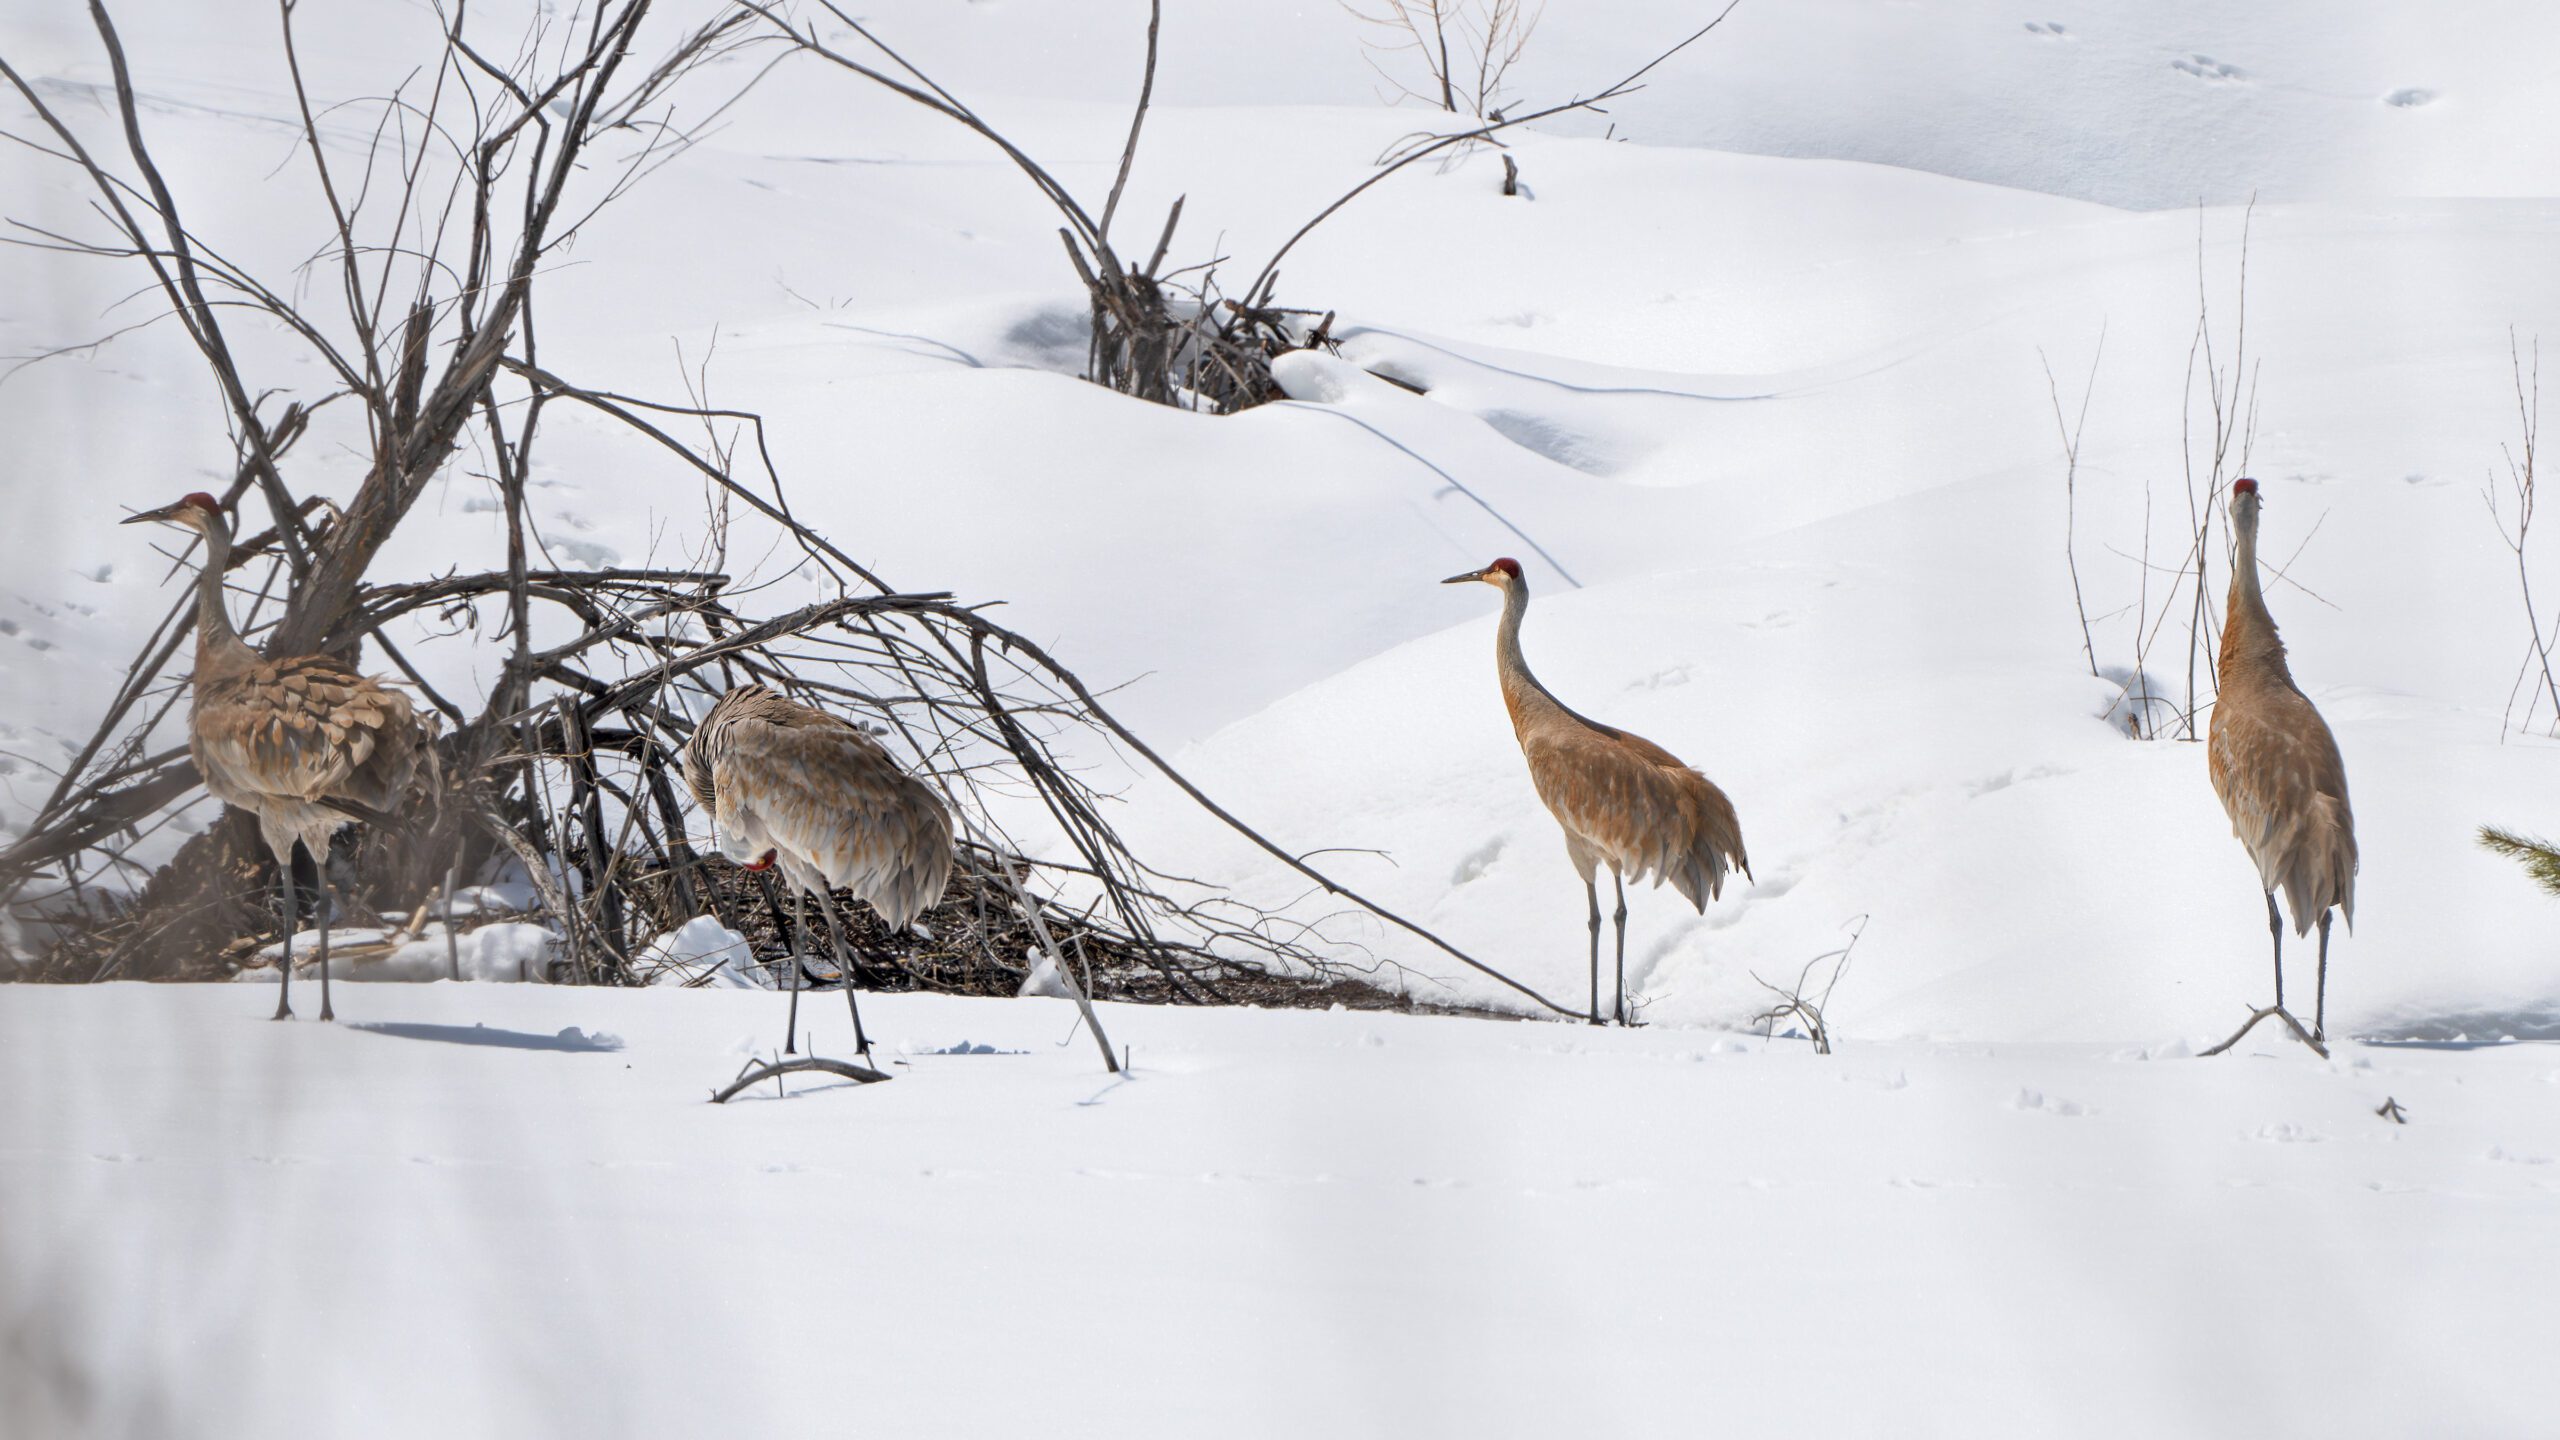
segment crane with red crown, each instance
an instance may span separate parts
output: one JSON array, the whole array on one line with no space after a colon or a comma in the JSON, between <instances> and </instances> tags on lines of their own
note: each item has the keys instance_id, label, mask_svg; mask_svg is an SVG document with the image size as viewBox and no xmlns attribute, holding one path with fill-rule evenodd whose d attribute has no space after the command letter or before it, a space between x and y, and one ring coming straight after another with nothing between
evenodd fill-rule
<instances>
[{"instance_id":1,"label":"crane with red crown","mask_svg":"<svg viewBox=\"0 0 2560 1440\"><path fill-rule=\"evenodd\" d=\"M1599 1025L1599 943L1601 920L1595 874L1605 863L1616 887L1616 981L1613 1017L1627 1022L1624 963L1627 879L1668 881L1702 913L1707 900L1718 896L1729 870L1751 876L1734 805L1718 786L1655 743L1578 714L1558 701L1531 673L1521 649L1520 632L1530 594L1519 562L1506 556L1477 571L1448 577L1443 584L1486 583L1503 593L1504 605L1497 633L1496 662L1501 691L1537 793L1565 831L1568 857L1584 881L1589 906L1590 1022Z\"/></svg>"},{"instance_id":2,"label":"crane with red crown","mask_svg":"<svg viewBox=\"0 0 2560 1440\"><path fill-rule=\"evenodd\" d=\"M2325 981L2333 908L2352 926L2358 853L2341 752L2326 722L2294 682L2259 580L2258 539L2262 501L2257 480L2242 477L2233 484L2229 513L2235 547L2208 748L2209 780L2260 877L2274 952L2274 1005L2255 1012L2240 1034L2270 1015L2279 1016L2317 1050L2325 1040ZM2276 892L2282 889L2298 939L2317 925L2319 953L2314 1023L2307 1035L2285 1007L2282 956L2284 917L2277 909Z\"/></svg>"},{"instance_id":3,"label":"crane with red crown","mask_svg":"<svg viewBox=\"0 0 2560 1440\"><path fill-rule=\"evenodd\" d=\"M352 820L380 815L395 808L410 786L428 737L406 696L321 654L268 659L246 644L227 617L222 592L232 549L232 528L214 497L197 491L164 508L129 516L124 523L164 523L199 534L206 545L197 580L196 648L189 725L190 753L210 794L253 815L276 863L284 927L276 1020L291 1018L289 995L297 912L292 853L297 842L311 856L317 876L321 1021L334 1020L330 993L327 860L331 835Z\"/></svg>"}]
</instances>

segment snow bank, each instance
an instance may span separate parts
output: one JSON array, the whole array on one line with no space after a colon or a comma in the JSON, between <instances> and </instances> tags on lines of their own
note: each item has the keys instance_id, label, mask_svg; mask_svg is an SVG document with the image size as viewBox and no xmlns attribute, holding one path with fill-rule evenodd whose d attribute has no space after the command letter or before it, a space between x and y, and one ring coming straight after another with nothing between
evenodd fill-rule
<instances>
[{"instance_id":1,"label":"snow bank","mask_svg":"<svg viewBox=\"0 0 2560 1440\"><path fill-rule=\"evenodd\" d=\"M754 964L752 946L746 936L721 924L716 918L705 914L651 940L634 956L634 971L652 985L698 985L726 989L772 989L766 970Z\"/></svg>"}]
</instances>

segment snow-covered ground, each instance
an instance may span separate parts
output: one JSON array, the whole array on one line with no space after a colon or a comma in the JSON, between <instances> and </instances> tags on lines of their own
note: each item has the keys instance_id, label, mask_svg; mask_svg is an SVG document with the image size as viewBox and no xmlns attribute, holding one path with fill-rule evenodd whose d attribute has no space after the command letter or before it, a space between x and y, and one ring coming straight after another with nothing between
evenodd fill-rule
<instances>
[{"instance_id":1,"label":"snow-covered ground","mask_svg":"<svg viewBox=\"0 0 2560 1440\"><path fill-rule=\"evenodd\" d=\"M1629 1032L1373 1014L1104 1008L1135 1062L1123 1082L1104 1077L1067 1004L875 996L865 1019L896 1053L891 1084L702 1103L781 1023L778 996L438 985L354 989L340 1027L268 1025L249 987L122 987L11 992L0 1005L0 1164L14 1301L0 1333L33 1422L11 1433L737 1436L788 1431L977 1435L2542 1434L2553 1416L2535 1374L2559 1336L2559 1057L2546 1045L2359 1049L2325 1066L2290 1044L2207 1063L2174 1046L1878 1044L1817 1058L1801 1044L1661 1027ZM832 1005L813 1010L820 1046L840 1054L850 1029Z\"/></svg>"},{"instance_id":2,"label":"snow-covered ground","mask_svg":"<svg viewBox=\"0 0 2560 1440\"><path fill-rule=\"evenodd\" d=\"M1758 877L1696 917L1664 891L1633 896L1628 975L1653 1028L1628 1035L1473 1021L1112 1011L1139 1075L1111 1092L1054 1003L880 1002L913 1061L895 1085L722 1113L694 1103L781 1019L771 995L366 985L340 997L349 1028L261 1027L252 990L1 988L0 1376L52 1376L33 1403L147 1432L738 1432L763 1421L1155 1433L1595 1430L2526 1433L2559 1424L2522 1379L2550 1342L2560 915L2470 834L2483 821L2560 830L2560 744L2501 725L2525 639L2514 570L2480 494L2518 434L2507 337L2560 339L2560 9L2538 4L1746 3L1610 113L1515 138L1529 200L1501 198L1492 154L1398 175L1291 252L1280 299L1340 311L1343 354L1285 364L1289 401L1223 420L1141 406L1079 382L1081 305L1042 201L983 141L833 73L786 65L702 144L616 202L544 285L544 363L589 386L760 409L800 511L898 584L998 600L1216 796L1285 843L1559 1000L1581 994L1584 902L1499 711L1489 592L1435 582L1508 553L1529 567L1531 662L1569 704L1667 745L1735 796ZM2180 422L2202 283L2222 363L2238 339L2244 225L2247 341L2277 620L2347 759L2364 855L2356 928L2332 955L2331 1029L2377 1043L2189 1062L2266 987L2261 903L2191 745L2124 739L2075 621L2048 361L2071 410L2095 362L2071 523L2100 668L2134 664L2145 554L2174 568L2189 514ZM164 563L113 519L231 473L219 408L183 338L161 324L0 380L11 523L0 529L0 827L21 823L171 597ZM1174 3L1159 91L1121 224L1148 232L1185 195L1177 257L1230 256L1234 283L1425 114L1380 106L1355 25L1332 4ZM197 5L119 4L153 135L200 230L280 271L320 242L271 34ZM883 0L862 13L1089 198L1107 190L1135 88L1144 6ZM579 415L553 412L534 509L562 564L640 563L686 553L704 515L694 478ZM128 271L0 250L0 353L29 356L143 319ZM1609 81L1704 17L1666 0L1553 5L1516 86L1530 101ZM425 11L382 0L304 14L305 60L323 94L380 94L408 73ZM1277 906L1305 889L1140 774L1120 817L1151 853ZM380 568L496 564L503 533L485 463L466 451ZM0 17L0 51L99 133L101 63L76 6ZM1828 1059L1739 1037L1766 991L1858 928ZM1327 933L1431 997L1501 1004L1509 992L1341 917ZM0 214L76 225L83 192L58 165L0 151ZM287 467L311 489L350 491L362 434L328 415ZM622 1049L451 1045L369 1023L619 1035ZM441 688L477 696L487 658L450 643L413 650ZM252 332L260 385L318 384ZM964 1039L1026 1054L925 1057ZM2184 671L2176 619L2150 661Z\"/></svg>"}]
</instances>

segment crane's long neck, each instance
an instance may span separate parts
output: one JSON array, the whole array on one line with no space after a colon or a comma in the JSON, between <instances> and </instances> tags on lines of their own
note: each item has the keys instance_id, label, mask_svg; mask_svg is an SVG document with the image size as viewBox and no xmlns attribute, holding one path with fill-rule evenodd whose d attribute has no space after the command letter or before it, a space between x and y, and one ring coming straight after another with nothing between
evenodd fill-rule
<instances>
[{"instance_id":1,"label":"crane's long neck","mask_svg":"<svg viewBox=\"0 0 2560 1440\"><path fill-rule=\"evenodd\" d=\"M198 575L196 676L198 683L244 670L256 661L256 654L242 639L228 618L222 596L232 545L228 528L217 516L203 526L206 545L203 567Z\"/></svg>"},{"instance_id":2,"label":"crane's long neck","mask_svg":"<svg viewBox=\"0 0 2560 1440\"><path fill-rule=\"evenodd\" d=\"M1497 632L1497 668L1506 705L1517 730L1532 718L1565 709L1531 673L1521 647L1520 634L1529 598L1525 580L1514 580L1504 587L1505 604Z\"/></svg>"},{"instance_id":3,"label":"crane's long neck","mask_svg":"<svg viewBox=\"0 0 2560 1440\"><path fill-rule=\"evenodd\" d=\"M2258 518L2253 505L2236 510L2232 521L2235 539L2234 569L2230 585L2220 669L2227 675L2248 667L2272 668L2277 676L2286 676L2284 649L2262 591L2257 554Z\"/></svg>"}]
</instances>

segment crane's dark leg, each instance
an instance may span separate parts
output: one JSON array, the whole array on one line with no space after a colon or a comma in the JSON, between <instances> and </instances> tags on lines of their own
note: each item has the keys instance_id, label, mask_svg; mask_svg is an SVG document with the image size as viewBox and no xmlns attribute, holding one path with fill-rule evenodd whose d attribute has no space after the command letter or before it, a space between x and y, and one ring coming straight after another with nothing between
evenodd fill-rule
<instances>
[{"instance_id":1,"label":"crane's dark leg","mask_svg":"<svg viewBox=\"0 0 2560 1440\"><path fill-rule=\"evenodd\" d=\"M330 905L330 891L325 871L325 847L317 852L306 850L314 858L317 901L315 919L318 932L318 952L322 992L322 1002L318 1018L323 1022L334 1023L329 960L329 933L333 917Z\"/></svg>"},{"instance_id":2,"label":"crane's dark leg","mask_svg":"<svg viewBox=\"0 0 2560 1440\"><path fill-rule=\"evenodd\" d=\"M2266 896L2274 958L2275 1006L2281 1010L2284 1006L2284 996L2281 951L2282 919L2272 892L2268 892Z\"/></svg>"},{"instance_id":3,"label":"crane's dark leg","mask_svg":"<svg viewBox=\"0 0 2560 1440\"><path fill-rule=\"evenodd\" d=\"M1592 874L1586 874L1586 889L1589 907L1588 929L1590 951L1590 1000L1588 1016L1589 1023L1596 1025L1601 1023L1598 1011L1599 978L1599 945L1602 920L1596 892L1596 880Z\"/></svg>"},{"instance_id":4,"label":"crane's dark leg","mask_svg":"<svg viewBox=\"0 0 2560 1440\"><path fill-rule=\"evenodd\" d=\"M1617 1023L1624 1026L1627 1022L1624 976L1625 925L1627 914L1622 877L1613 870L1613 882L1616 887L1615 932L1616 944L1616 988L1614 1016Z\"/></svg>"},{"instance_id":5,"label":"crane's dark leg","mask_svg":"<svg viewBox=\"0 0 2560 1440\"><path fill-rule=\"evenodd\" d=\"M279 863L279 876L283 929L283 950L279 965L279 1004L271 1019L284 1020L293 1018L289 1003L289 986L293 962L292 943L295 928L297 900L292 872L291 849L289 845Z\"/></svg>"},{"instance_id":6,"label":"crane's dark leg","mask_svg":"<svg viewBox=\"0 0 2560 1440\"><path fill-rule=\"evenodd\" d=\"M785 1054L796 1054L796 1022L797 1004L802 986L802 956L808 952L808 933L806 919L806 896L804 892L795 901L793 912L794 929L797 939L789 959L791 978L791 998L786 1030Z\"/></svg>"},{"instance_id":7,"label":"crane's dark leg","mask_svg":"<svg viewBox=\"0 0 2560 1440\"><path fill-rule=\"evenodd\" d=\"M2318 986L2315 1003L2314 1039L2325 1041L2325 988L2326 956L2332 925L2332 912L2324 910L2318 920L2319 945Z\"/></svg>"},{"instance_id":8,"label":"crane's dark leg","mask_svg":"<svg viewBox=\"0 0 2560 1440\"><path fill-rule=\"evenodd\" d=\"M855 992L856 972L843 936L843 922L828 892L820 891L819 896L823 913L829 926L833 952L839 967L857 1039L857 1051L865 1060L869 1059L869 1043L859 1013Z\"/></svg>"}]
</instances>

